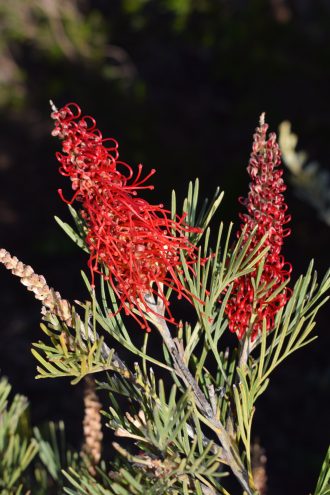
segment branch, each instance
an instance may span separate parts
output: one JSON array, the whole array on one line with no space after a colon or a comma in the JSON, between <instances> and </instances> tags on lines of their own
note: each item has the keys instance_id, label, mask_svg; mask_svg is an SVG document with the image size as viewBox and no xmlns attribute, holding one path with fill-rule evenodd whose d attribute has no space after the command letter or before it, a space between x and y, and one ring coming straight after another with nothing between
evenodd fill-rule
<instances>
[{"instance_id":1,"label":"branch","mask_svg":"<svg viewBox=\"0 0 330 495\"><path fill-rule=\"evenodd\" d=\"M62 298L60 293L49 287L44 277L35 273L32 267L23 263L4 249L0 249L0 262L16 276L20 278L21 283L30 291L34 293L35 298L41 301L42 305L41 313L45 316L48 313L56 315L61 321L71 328L75 328L72 316L74 308L68 300ZM135 378L124 362L114 353L112 356L112 363L125 378ZM89 340L93 343L100 337L96 334L89 324L86 330L84 323L79 319L80 323L80 329L82 337L85 341ZM103 342L101 350L102 357L106 360L110 354L110 348Z\"/></svg>"},{"instance_id":2,"label":"branch","mask_svg":"<svg viewBox=\"0 0 330 495\"><path fill-rule=\"evenodd\" d=\"M149 297L146 303L146 309L150 304L155 306L157 310L148 311L148 316L159 332L162 337L165 344L173 359L175 369L185 384L187 388L191 388L194 395L197 406L201 412L205 415L208 423L216 433L221 443L225 460L231 468L233 472L248 495L253 495L254 491L253 480L249 478L248 474L239 456L236 445L230 437L224 426L216 417L212 408L198 384L188 368L183 361L180 353L171 335L166 322L162 315L164 314L164 302L159 298L158 302L152 302Z\"/></svg>"}]
</instances>

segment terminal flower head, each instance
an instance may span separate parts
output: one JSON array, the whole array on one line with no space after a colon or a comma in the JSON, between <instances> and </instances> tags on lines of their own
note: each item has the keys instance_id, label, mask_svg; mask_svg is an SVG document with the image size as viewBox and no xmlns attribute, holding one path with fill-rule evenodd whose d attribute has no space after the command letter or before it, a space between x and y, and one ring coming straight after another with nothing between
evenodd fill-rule
<instances>
[{"instance_id":1,"label":"terminal flower head","mask_svg":"<svg viewBox=\"0 0 330 495\"><path fill-rule=\"evenodd\" d=\"M251 180L247 198L240 198L241 204L246 208L246 212L239 215L242 221L238 236L243 234L246 241L256 229L253 239L249 247L249 253L253 250L261 240L266 233L267 235L265 243L261 246L261 250L268 246L260 283L265 288L269 287L259 298L254 292L252 280L256 275L258 267L251 273L235 280L225 311L229 320L229 329L236 334L240 340L248 333L253 340L262 329L263 319L265 319L267 331L273 330L275 314L284 306L290 295L289 289L285 288L273 298L272 295L290 275L291 265L285 261L281 251L284 238L290 234L290 229L284 227L290 220L283 194L286 188L282 176L280 153L275 134L271 132L267 138L268 125L264 122L264 114L261 115L260 124L254 135L252 151L247 169Z\"/></svg>"},{"instance_id":2,"label":"terminal flower head","mask_svg":"<svg viewBox=\"0 0 330 495\"><path fill-rule=\"evenodd\" d=\"M152 205L138 195L142 189L154 189L146 182L156 172L153 170L142 178L142 165L138 165L135 175L131 166L119 160L118 145L116 139L103 137L92 117L82 116L80 108L73 102L58 110L54 109L52 117L55 121L55 127L52 134L62 139L62 153L57 153L61 174L70 178L74 195L68 202L64 197L60 189L59 194L64 201L70 204L74 201L81 202L81 215L86 224L87 232L85 240L90 254L88 263L91 273L93 285L96 272L109 281L125 312L131 315L145 328L149 330L146 313L155 312L155 306L148 302L161 299L165 308L165 315L158 315L175 324L168 302L164 293L164 288L169 287L175 291L179 298L183 297L191 301L193 296L185 289L178 275L181 269L180 251L183 251L191 269L197 258L197 249L189 240L187 234L201 230L186 225L184 216L171 219L171 213L160 204Z\"/></svg>"}]
</instances>

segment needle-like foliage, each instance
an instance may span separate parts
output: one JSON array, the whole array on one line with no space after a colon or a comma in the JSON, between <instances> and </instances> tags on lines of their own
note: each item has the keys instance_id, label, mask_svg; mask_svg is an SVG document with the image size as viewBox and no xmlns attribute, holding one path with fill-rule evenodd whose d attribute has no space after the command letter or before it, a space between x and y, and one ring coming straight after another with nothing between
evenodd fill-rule
<instances>
[{"instance_id":1,"label":"needle-like foliage","mask_svg":"<svg viewBox=\"0 0 330 495\"><path fill-rule=\"evenodd\" d=\"M79 106L68 105L59 111L54 107L55 133L62 141L62 153L58 155L62 173L70 178L78 210L69 204L73 225L56 218L57 222L75 244L88 254L89 273L81 272L87 292L86 301L70 303L47 285L45 279L4 250L0 250L0 260L42 303L42 338L33 344L32 352L37 361L38 378L70 377L72 385L92 374L103 397L102 412L105 426L112 431L112 440L107 440L102 459L99 411L85 411L90 420L84 422L84 434L93 441L93 432L97 433L97 456L90 460L83 447L79 453L65 446L63 425L50 425L46 432L36 428L30 440L19 436L17 429L25 404L20 398L6 409L7 383L0 384L0 453L7 441L13 442L0 461L0 472L5 482L16 488L5 495L21 495L23 488L18 478L36 456L35 477L40 495L51 485L54 493L73 495L232 495L236 493L255 495L262 490L256 481L253 451L253 423L257 400L269 387L272 374L291 354L315 340L314 330L317 313L327 300L330 287L330 271L319 281L311 263L305 275L301 275L293 287L289 279L290 273L280 252L287 231L282 227L288 220L283 194L285 188L281 175L279 151L274 133L268 137L263 117L256 132L248 170L251 178L250 193L243 203L246 208L237 237L233 236L233 223L226 227L221 220L220 204L224 193L217 189L212 200L199 201L199 180L190 183L181 208L173 191L170 212L161 205L153 206L140 197L146 180L141 178L142 166L134 173L133 168L118 160L117 141L103 138L93 118L81 116ZM329 495L329 457L327 453L314 495ZM189 303L186 308L178 298Z\"/></svg>"}]
</instances>

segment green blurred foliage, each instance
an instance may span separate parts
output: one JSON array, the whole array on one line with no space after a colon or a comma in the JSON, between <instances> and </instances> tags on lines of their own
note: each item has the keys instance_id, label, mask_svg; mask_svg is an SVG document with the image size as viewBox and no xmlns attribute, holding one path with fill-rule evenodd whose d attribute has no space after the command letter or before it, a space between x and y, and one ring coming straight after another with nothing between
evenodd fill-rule
<instances>
[{"instance_id":1,"label":"green blurred foliage","mask_svg":"<svg viewBox=\"0 0 330 495\"><path fill-rule=\"evenodd\" d=\"M105 19L100 12L77 0L42 1L30 0L14 0L10 2L2 2L0 6L0 29L1 33L0 50L0 59L2 66L0 81L0 105L21 105L29 98L28 89L25 84L29 70L29 60L25 61L25 54L29 54L47 67L62 61L70 62L83 66L90 64L95 68L101 64L103 75L109 75L109 68L104 60L107 56L107 35ZM115 72L111 72L112 77Z\"/></svg>"},{"instance_id":2,"label":"green blurred foliage","mask_svg":"<svg viewBox=\"0 0 330 495\"><path fill-rule=\"evenodd\" d=\"M26 398L20 395L15 395L12 400L9 399L11 388L6 378L0 378L0 490L2 495L19 495L23 493L26 477L25 472L36 455L39 449L36 441L32 436L27 412L28 402Z\"/></svg>"}]
</instances>

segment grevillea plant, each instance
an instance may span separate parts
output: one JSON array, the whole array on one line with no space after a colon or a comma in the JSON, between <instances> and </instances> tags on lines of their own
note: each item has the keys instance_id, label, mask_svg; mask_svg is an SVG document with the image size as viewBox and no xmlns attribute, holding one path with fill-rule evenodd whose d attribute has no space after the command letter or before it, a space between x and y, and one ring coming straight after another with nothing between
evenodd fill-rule
<instances>
[{"instance_id":1,"label":"grevillea plant","mask_svg":"<svg viewBox=\"0 0 330 495\"><path fill-rule=\"evenodd\" d=\"M59 457L58 437L54 424L49 442L35 429L28 461L39 454L39 493L49 493L50 478L54 493L109 495L167 494L171 495L266 494L266 480L263 449L252 441L253 419L257 400L268 388L271 374L289 355L315 339L312 333L319 308L326 302L330 283L329 271L318 284L312 262L306 274L299 277L294 285L290 284L291 265L283 259L283 242L289 233L279 148L262 115L254 136L248 171L251 187L246 198L239 200L244 208L236 237L232 235L233 225L224 226L218 211L223 195L218 188L212 200L199 203L199 180L189 184L187 196L180 209L173 192L171 211L160 204L150 204L143 196L155 171L143 174L142 165L132 167L119 159L118 144L113 138L104 138L92 117L83 116L78 105L71 103L58 110L53 104L54 135L60 139L62 151L57 153L59 172L70 180L73 193L59 191L60 198L69 205L73 226L57 219L60 226L87 255L83 277L89 296L85 302L70 302L49 286L44 278L4 250L0 249L0 260L41 301L44 339L34 344L32 351L38 363L38 378L71 377L73 385L82 379L86 381L84 439L80 453ZM313 495L330 494L330 462L328 453ZM100 414L102 408L105 424L113 431L112 456L102 437ZM183 299L191 308L189 322L180 315L181 303L176 299ZM96 379L97 388L108 392L108 403L100 404L92 377ZM228 331L236 335L231 339L225 338ZM233 341L232 347L226 347L224 342ZM217 230L217 235L211 236L211 228Z\"/></svg>"}]
</instances>

